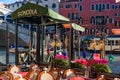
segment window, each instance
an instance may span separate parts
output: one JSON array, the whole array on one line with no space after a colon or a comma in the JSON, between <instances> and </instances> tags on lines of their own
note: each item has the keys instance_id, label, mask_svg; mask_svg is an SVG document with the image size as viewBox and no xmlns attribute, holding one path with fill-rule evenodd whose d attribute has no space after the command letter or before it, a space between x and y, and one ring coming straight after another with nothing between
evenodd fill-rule
<instances>
[{"instance_id":1,"label":"window","mask_svg":"<svg viewBox=\"0 0 120 80\"><path fill-rule=\"evenodd\" d=\"M82 25L83 21L82 17L81 17L78 19L78 21L79 19L78 24Z\"/></svg>"},{"instance_id":2,"label":"window","mask_svg":"<svg viewBox=\"0 0 120 80\"><path fill-rule=\"evenodd\" d=\"M48 5L45 5L45 7L48 7Z\"/></svg>"},{"instance_id":3,"label":"window","mask_svg":"<svg viewBox=\"0 0 120 80\"><path fill-rule=\"evenodd\" d=\"M116 18L118 15L119 17L119 13L115 13Z\"/></svg>"},{"instance_id":4,"label":"window","mask_svg":"<svg viewBox=\"0 0 120 80\"><path fill-rule=\"evenodd\" d=\"M98 4L96 4L96 10L99 10Z\"/></svg>"},{"instance_id":5,"label":"window","mask_svg":"<svg viewBox=\"0 0 120 80\"><path fill-rule=\"evenodd\" d=\"M91 9L94 10L94 4L92 4Z\"/></svg>"},{"instance_id":6,"label":"window","mask_svg":"<svg viewBox=\"0 0 120 80\"><path fill-rule=\"evenodd\" d=\"M71 18L71 14L69 12L68 14L68 18Z\"/></svg>"},{"instance_id":7,"label":"window","mask_svg":"<svg viewBox=\"0 0 120 80\"><path fill-rule=\"evenodd\" d=\"M112 23L114 23L114 18L112 18Z\"/></svg>"},{"instance_id":8,"label":"window","mask_svg":"<svg viewBox=\"0 0 120 80\"><path fill-rule=\"evenodd\" d=\"M80 5L79 8L80 11L84 10L83 9L82 5Z\"/></svg>"},{"instance_id":9,"label":"window","mask_svg":"<svg viewBox=\"0 0 120 80\"><path fill-rule=\"evenodd\" d=\"M106 9L105 8L105 4L102 4L102 10Z\"/></svg>"},{"instance_id":10,"label":"window","mask_svg":"<svg viewBox=\"0 0 120 80\"><path fill-rule=\"evenodd\" d=\"M56 8L56 4L54 2L52 6L53 9Z\"/></svg>"},{"instance_id":11,"label":"window","mask_svg":"<svg viewBox=\"0 0 120 80\"><path fill-rule=\"evenodd\" d=\"M119 7L115 6L115 10L116 9Z\"/></svg>"},{"instance_id":12,"label":"window","mask_svg":"<svg viewBox=\"0 0 120 80\"><path fill-rule=\"evenodd\" d=\"M118 26L116 27L120 26L120 22L116 21L115 22L115 26Z\"/></svg>"},{"instance_id":13,"label":"window","mask_svg":"<svg viewBox=\"0 0 120 80\"><path fill-rule=\"evenodd\" d=\"M11 19L11 15L7 15L6 17L6 21L10 23L13 23L13 20Z\"/></svg>"},{"instance_id":14,"label":"window","mask_svg":"<svg viewBox=\"0 0 120 80\"><path fill-rule=\"evenodd\" d=\"M72 13L71 19L74 19L74 13Z\"/></svg>"},{"instance_id":15,"label":"window","mask_svg":"<svg viewBox=\"0 0 120 80\"><path fill-rule=\"evenodd\" d=\"M95 18L92 16L90 20L91 23L95 23Z\"/></svg>"},{"instance_id":16,"label":"window","mask_svg":"<svg viewBox=\"0 0 120 80\"><path fill-rule=\"evenodd\" d=\"M110 9L110 4L107 4L107 9Z\"/></svg>"},{"instance_id":17,"label":"window","mask_svg":"<svg viewBox=\"0 0 120 80\"><path fill-rule=\"evenodd\" d=\"M4 16L5 17L3 12L0 12L0 20L4 20Z\"/></svg>"},{"instance_id":18,"label":"window","mask_svg":"<svg viewBox=\"0 0 120 80\"><path fill-rule=\"evenodd\" d=\"M11 6L14 7L14 5Z\"/></svg>"},{"instance_id":19,"label":"window","mask_svg":"<svg viewBox=\"0 0 120 80\"><path fill-rule=\"evenodd\" d=\"M19 3L17 3L17 7L19 7Z\"/></svg>"},{"instance_id":20,"label":"window","mask_svg":"<svg viewBox=\"0 0 120 80\"><path fill-rule=\"evenodd\" d=\"M105 31L106 35L109 35L109 30L110 32L109 28L106 28Z\"/></svg>"},{"instance_id":21,"label":"window","mask_svg":"<svg viewBox=\"0 0 120 80\"><path fill-rule=\"evenodd\" d=\"M99 11L102 11L102 7L100 3L99 6Z\"/></svg>"},{"instance_id":22,"label":"window","mask_svg":"<svg viewBox=\"0 0 120 80\"><path fill-rule=\"evenodd\" d=\"M92 28L90 33L93 34L95 34L95 29Z\"/></svg>"},{"instance_id":23,"label":"window","mask_svg":"<svg viewBox=\"0 0 120 80\"><path fill-rule=\"evenodd\" d=\"M62 5L59 6L61 10L63 7Z\"/></svg>"},{"instance_id":24,"label":"window","mask_svg":"<svg viewBox=\"0 0 120 80\"><path fill-rule=\"evenodd\" d=\"M77 12L75 18L76 16L76 20L78 20L79 16Z\"/></svg>"},{"instance_id":25,"label":"window","mask_svg":"<svg viewBox=\"0 0 120 80\"><path fill-rule=\"evenodd\" d=\"M112 5L112 9L115 9L115 5Z\"/></svg>"},{"instance_id":26,"label":"window","mask_svg":"<svg viewBox=\"0 0 120 80\"><path fill-rule=\"evenodd\" d=\"M85 28L85 34L88 34L88 30L89 29Z\"/></svg>"},{"instance_id":27,"label":"window","mask_svg":"<svg viewBox=\"0 0 120 80\"><path fill-rule=\"evenodd\" d=\"M38 2L35 3L38 4Z\"/></svg>"},{"instance_id":28,"label":"window","mask_svg":"<svg viewBox=\"0 0 120 80\"><path fill-rule=\"evenodd\" d=\"M24 5L24 3L21 4Z\"/></svg>"},{"instance_id":29,"label":"window","mask_svg":"<svg viewBox=\"0 0 120 80\"><path fill-rule=\"evenodd\" d=\"M120 42L116 40L115 43L115 45L120 45L118 43Z\"/></svg>"},{"instance_id":30,"label":"window","mask_svg":"<svg viewBox=\"0 0 120 80\"><path fill-rule=\"evenodd\" d=\"M79 8L79 4L75 3L75 8ZM71 4L71 6L72 6L72 5Z\"/></svg>"}]
</instances>

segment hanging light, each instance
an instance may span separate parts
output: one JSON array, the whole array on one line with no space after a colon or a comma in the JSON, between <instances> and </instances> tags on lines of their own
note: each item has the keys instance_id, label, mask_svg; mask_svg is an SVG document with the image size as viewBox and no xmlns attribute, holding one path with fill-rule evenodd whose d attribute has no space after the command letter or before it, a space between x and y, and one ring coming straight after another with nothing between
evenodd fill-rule
<instances>
[{"instance_id":1,"label":"hanging light","mask_svg":"<svg viewBox=\"0 0 120 80\"><path fill-rule=\"evenodd\" d=\"M99 50L103 50L104 48L104 42L102 41L100 41L99 46L98 44Z\"/></svg>"},{"instance_id":2,"label":"hanging light","mask_svg":"<svg viewBox=\"0 0 120 80\"><path fill-rule=\"evenodd\" d=\"M62 44L59 40L56 45L56 46L60 48L62 45Z\"/></svg>"},{"instance_id":3,"label":"hanging light","mask_svg":"<svg viewBox=\"0 0 120 80\"><path fill-rule=\"evenodd\" d=\"M53 49L55 46L55 41L52 41L51 45Z\"/></svg>"},{"instance_id":4,"label":"hanging light","mask_svg":"<svg viewBox=\"0 0 120 80\"><path fill-rule=\"evenodd\" d=\"M95 49L95 40L92 40L90 44L90 49Z\"/></svg>"}]
</instances>

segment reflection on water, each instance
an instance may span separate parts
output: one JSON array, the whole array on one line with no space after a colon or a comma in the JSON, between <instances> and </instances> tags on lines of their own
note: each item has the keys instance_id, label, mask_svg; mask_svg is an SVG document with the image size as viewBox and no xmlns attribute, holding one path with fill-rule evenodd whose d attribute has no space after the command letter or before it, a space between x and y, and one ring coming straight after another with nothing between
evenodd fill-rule
<instances>
[{"instance_id":1,"label":"reflection on water","mask_svg":"<svg viewBox=\"0 0 120 80\"><path fill-rule=\"evenodd\" d=\"M120 66L119 68L120 62L120 54L113 54L114 58L113 62L114 63L110 64L109 65L113 72L114 73L120 74ZM0 62L5 63L6 63L6 57L5 53L6 53L4 48L1 48L0 46ZM15 62L15 54L10 54L9 56L9 60L10 64L14 64ZM107 60L109 55L109 54L107 54L106 57ZM88 55L90 55L89 53Z\"/></svg>"}]
</instances>

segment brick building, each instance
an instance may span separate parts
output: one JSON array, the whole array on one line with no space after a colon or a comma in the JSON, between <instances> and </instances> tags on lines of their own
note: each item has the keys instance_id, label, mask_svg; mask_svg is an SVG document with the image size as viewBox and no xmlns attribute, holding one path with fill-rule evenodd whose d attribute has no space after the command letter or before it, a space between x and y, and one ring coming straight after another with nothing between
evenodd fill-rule
<instances>
[{"instance_id":1,"label":"brick building","mask_svg":"<svg viewBox=\"0 0 120 80\"><path fill-rule=\"evenodd\" d=\"M112 29L119 29L120 27L120 1L112 0L61 0L60 2L59 9L59 13L66 17L67 17L72 21L70 22L74 22L84 27L85 27L85 32L81 34L84 35L94 36L97 32L103 32L107 34L108 35L115 35L112 33Z\"/></svg>"}]
</instances>

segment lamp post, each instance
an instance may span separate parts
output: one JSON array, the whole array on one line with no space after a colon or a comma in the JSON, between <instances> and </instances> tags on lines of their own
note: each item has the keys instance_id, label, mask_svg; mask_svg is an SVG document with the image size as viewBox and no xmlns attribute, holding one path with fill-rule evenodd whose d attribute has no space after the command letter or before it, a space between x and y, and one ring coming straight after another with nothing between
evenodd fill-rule
<instances>
[{"instance_id":1,"label":"lamp post","mask_svg":"<svg viewBox=\"0 0 120 80\"><path fill-rule=\"evenodd\" d=\"M5 20L0 19L0 23L5 23L6 27L6 31L5 35L6 33L5 40L6 52L6 64L8 67L9 63L9 33L8 22L4 21Z\"/></svg>"}]
</instances>

